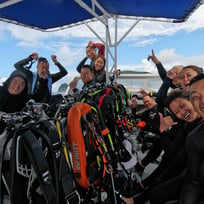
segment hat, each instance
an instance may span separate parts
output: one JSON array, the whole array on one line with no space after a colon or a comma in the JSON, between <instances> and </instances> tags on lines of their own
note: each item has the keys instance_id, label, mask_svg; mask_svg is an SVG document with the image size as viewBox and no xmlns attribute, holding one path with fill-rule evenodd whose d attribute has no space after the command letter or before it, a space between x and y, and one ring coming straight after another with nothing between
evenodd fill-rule
<instances>
[{"instance_id":1,"label":"hat","mask_svg":"<svg viewBox=\"0 0 204 204\"><path fill-rule=\"evenodd\" d=\"M9 83L11 79L13 79L15 77L20 77L24 79L25 83L27 83L27 79L24 73L23 72L19 70L14 70L16 71L13 71L5 82L5 83Z\"/></svg>"},{"instance_id":2,"label":"hat","mask_svg":"<svg viewBox=\"0 0 204 204\"><path fill-rule=\"evenodd\" d=\"M13 71L10 75L8 79L11 79L15 77L21 77L25 80L26 80L26 76L25 75L22 71L18 70L14 70L16 71Z\"/></svg>"},{"instance_id":3,"label":"hat","mask_svg":"<svg viewBox=\"0 0 204 204\"><path fill-rule=\"evenodd\" d=\"M9 87L8 86L12 78L13 79L15 77L20 77L25 81L26 87L28 83L27 84L27 79L25 75L22 71L18 70L15 70L15 72L14 70L3 84L5 87Z\"/></svg>"}]
</instances>

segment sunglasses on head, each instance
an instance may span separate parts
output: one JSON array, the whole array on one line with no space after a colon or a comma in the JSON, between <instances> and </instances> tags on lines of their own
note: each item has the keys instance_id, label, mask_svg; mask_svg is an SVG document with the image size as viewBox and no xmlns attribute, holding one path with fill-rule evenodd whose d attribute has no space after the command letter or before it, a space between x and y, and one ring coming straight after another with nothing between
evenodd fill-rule
<instances>
[{"instance_id":1,"label":"sunglasses on head","mask_svg":"<svg viewBox=\"0 0 204 204\"><path fill-rule=\"evenodd\" d=\"M49 62L48 61L47 59L43 57L39 57L38 59L39 63L41 61L45 62Z\"/></svg>"}]
</instances>

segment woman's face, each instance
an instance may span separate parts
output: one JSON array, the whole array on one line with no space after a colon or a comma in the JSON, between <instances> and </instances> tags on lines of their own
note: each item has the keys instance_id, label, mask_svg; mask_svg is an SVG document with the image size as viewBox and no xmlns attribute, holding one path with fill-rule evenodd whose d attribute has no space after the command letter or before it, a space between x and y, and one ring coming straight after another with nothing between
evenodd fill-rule
<instances>
[{"instance_id":1,"label":"woman's face","mask_svg":"<svg viewBox=\"0 0 204 204\"><path fill-rule=\"evenodd\" d=\"M15 77L13 78L12 78L9 84L8 88L8 92L12 95L17 95L21 93L23 91L25 87L25 82L23 78L21 77Z\"/></svg>"},{"instance_id":2,"label":"woman's face","mask_svg":"<svg viewBox=\"0 0 204 204\"><path fill-rule=\"evenodd\" d=\"M172 84L176 87L178 88L181 87L181 81L180 76L175 77L172 81Z\"/></svg>"},{"instance_id":3,"label":"woman's face","mask_svg":"<svg viewBox=\"0 0 204 204\"><path fill-rule=\"evenodd\" d=\"M100 57L98 57L95 61L94 63L95 71L99 71L103 69L104 67L104 60Z\"/></svg>"},{"instance_id":4,"label":"woman's face","mask_svg":"<svg viewBox=\"0 0 204 204\"><path fill-rule=\"evenodd\" d=\"M169 107L172 112L176 115L176 117L182 120L189 122L193 122L198 116L198 115L195 111L193 107L193 106L189 100L182 98L176 98L170 103Z\"/></svg>"},{"instance_id":5,"label":"woman's face","mask_svg":"<svg viewBox=\"0 0 204 204\"><path fill-rule=\"evenodd\" d=\"M196 76L198 73L192 69L191 68L187 68L183 70L182 70L180 75L181 83L182 88L183 88L187 91L189 91L189 84L192 78Z\"/></svg>"}]
</instances>

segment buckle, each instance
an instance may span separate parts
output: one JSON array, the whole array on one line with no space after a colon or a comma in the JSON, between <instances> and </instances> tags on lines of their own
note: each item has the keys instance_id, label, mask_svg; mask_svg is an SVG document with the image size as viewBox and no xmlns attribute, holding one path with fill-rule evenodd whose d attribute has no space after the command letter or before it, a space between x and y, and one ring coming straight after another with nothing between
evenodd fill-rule
<instances>
[{"instance_id":1,"label":"buckle","mask_svg":"<svg viewBox=\"0 0 204 204\"><path fill-rule=\"evenodd\" d=\"M81 198L80 200L80 196L77 190L76 190L74 191L73 191L67 195L65 197L66 203L69 204L80 204Z\"/></svg>"}]
</instances>

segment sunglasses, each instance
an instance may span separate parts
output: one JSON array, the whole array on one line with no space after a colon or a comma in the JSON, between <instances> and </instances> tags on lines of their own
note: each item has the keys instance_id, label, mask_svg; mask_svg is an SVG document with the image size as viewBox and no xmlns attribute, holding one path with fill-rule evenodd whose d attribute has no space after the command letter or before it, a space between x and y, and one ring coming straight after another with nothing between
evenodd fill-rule
<instances>
[{"instance_id":1,"label":"sunglasses","mask_svg":"<svg viewBox=\"0 0 204 204\"><path fill-rule=\"evenodd\" d=\"M48 61L47 59L43 57L39 57L38 59L39 63L41 61L45 62L49 62Z\"/></svg>"}]
</instances>

